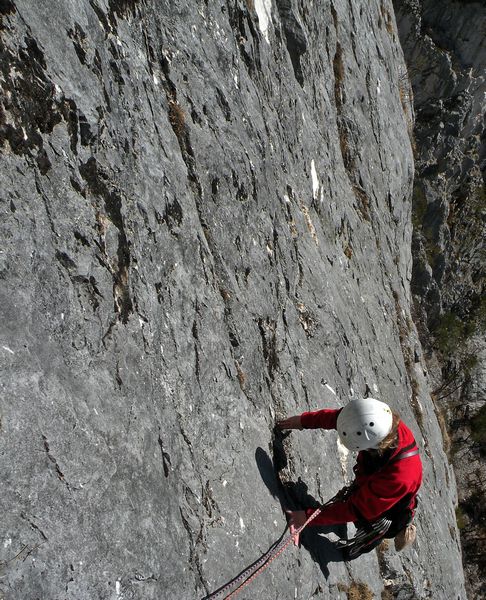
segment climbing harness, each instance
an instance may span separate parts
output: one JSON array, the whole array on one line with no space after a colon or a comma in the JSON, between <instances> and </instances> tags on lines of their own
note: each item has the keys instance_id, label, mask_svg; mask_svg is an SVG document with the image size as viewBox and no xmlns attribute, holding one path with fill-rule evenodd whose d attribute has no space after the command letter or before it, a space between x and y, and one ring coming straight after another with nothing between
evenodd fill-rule
<instances>
[{"instance_id":1,"label":"climbing harness","mask_svg":"<svg viewBox=\"0 0 486 600\"><path fill-rule=\"evenodd\" d=\"M237 585L233 591L224 597L227 600L235 597L245 587L260 573L268 567L290 544L304 529L307 525L319 515L323 507L319 507L311 514L304 524L293 533L287 537L285 537L286 528L280 539L276 541L264 555L254 563L226 584L214 592L204 597L202 600L211 600L229 592L230 589ZM325 504L331 504L334 499Z\"/></svg>"},{"instance_id":2,"label":"climbing harness","mask_svg":"<svg viewBox=\"0 0 486 600\"><path fill-rule=\"evenodd\" d=\"M419 450L417 444L414 439L414 441L406 447L398 454L390 460L387 464L388 465L401 460L415 456L419 454Z\"/></svg>"},{"instance_id":3,"label":"climbing harness","mask_svg":"<svg viewBox=\"0 0 486 600\"><path fill-rule=\"evenodd\" d=\"M351 560L358 557L363 551L373 549L384 537L392 524L392 520L383 517L372 523L359 527L355 535L352 539L339 541L336 545L343 553L346 560Z\"/></svg>"}]
</instances>

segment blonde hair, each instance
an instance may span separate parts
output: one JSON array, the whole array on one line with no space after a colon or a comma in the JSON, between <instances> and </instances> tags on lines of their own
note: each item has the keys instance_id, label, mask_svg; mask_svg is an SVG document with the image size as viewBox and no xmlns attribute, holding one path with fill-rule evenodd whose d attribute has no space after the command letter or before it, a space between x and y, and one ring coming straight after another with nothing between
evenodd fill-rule
<instances>
[{"instance_id":1,"label":"blonde hair","mask_svg":"<svg viewBox=\"0 0 486 600\"><path fill-rule=\"evenodd\" d=\"M398 447L398 426L400 422L400 416L394 412L392 414L392 426L390 432L382 441L379 445L377 450L382 453L389 449Z\"/></svg>"}]
</instances>

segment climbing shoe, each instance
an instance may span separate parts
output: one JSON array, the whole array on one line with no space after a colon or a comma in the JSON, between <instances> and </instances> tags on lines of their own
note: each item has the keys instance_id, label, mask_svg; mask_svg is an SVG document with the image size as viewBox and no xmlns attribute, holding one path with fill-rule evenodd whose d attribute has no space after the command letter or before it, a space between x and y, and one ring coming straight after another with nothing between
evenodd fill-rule
<instances>
[{"instance_id":1,"label":"climbing shoe","mask_svg":"<svg viewBox=\"0 0 486 600\"><path fill-rule=\"evenodd\" d=\"M409 524L396 535L394 539L395 549L398 551L400 551L411 545L415 541L416 537L416 526L413 524Z\"/></svg>"}]
</instances>

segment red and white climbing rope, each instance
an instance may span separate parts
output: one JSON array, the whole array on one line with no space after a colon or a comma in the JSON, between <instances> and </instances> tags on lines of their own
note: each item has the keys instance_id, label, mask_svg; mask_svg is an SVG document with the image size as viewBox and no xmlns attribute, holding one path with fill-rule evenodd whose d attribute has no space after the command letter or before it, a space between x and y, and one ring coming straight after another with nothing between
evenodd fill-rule
<instances>
[{"instance_id":1,"label":"red and white climbing rope","mask_svg":"<svg viewBox=\"0 0 486 600\"><path fill-rule=\"evenodd\" d=\"M312 520L316 518L321 511L322 507L316 509L301 527L285 538L284 536L274 544L271 547L264 555L249 567L222 587L205 597L201 600L212 600L216 598L223 597L227 600L234 598L239 593L274 561L277 557L281 555L290 544L304 529ZM229 591L234 588L232 592Z\"/></svg>"}]
</instances>

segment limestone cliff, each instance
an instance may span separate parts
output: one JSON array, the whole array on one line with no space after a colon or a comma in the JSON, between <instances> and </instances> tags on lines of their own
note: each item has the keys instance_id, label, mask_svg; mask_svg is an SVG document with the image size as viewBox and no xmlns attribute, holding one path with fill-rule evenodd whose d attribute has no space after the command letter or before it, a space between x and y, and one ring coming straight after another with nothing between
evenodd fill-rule
<instances>
[{"instance_id":1,"label":"limestone cliff","mask_svg":"<svg viewBox=\"0 0 486 600\"><path fill-rule=\"evenodd\" d=\"M327 537L309 532L304 548L288 550L242 597L263 599L346 598L359 589L365 598L466 598L454 508L457 493L429 390L421 346L411 317L413 152L411 92L391 1L203 0L81 0L41 2L1 1L1 201L0 304L2 513L0 596L6 600L199 599L253 561L284 529L276 476L288 486L287 501L300 502L304 493L322 503L348 482L354 458L340 453L334 433L298 432L275 444L274 419L311 408L342 406L349 398L369 394L389 402L412 428L422 449L425 471L416 545L402 554L386 548L345 564Z\"/></svg>"},{"instance_id":2,"label":"limestone cliff","mask_svg":"<svg viewBox=\"0 0 486 600\"><path fill-rule=\"evenodd\" d=\"M486 594L486 531L485 527L486 483L485 451L486 447L486 297L485 293L486 257L486 68L486 8L483 2L395 0L399 29L414 92L416 153L416 175L413 199L413 240L414 264L412 282L417 322L421 324L422 340L427 348L427 359L434 381L436 403L449 425L451 440L451 455L458 479L460 504L458 512L470 598L483 599Z\"/></svg>"}]
</instances>

